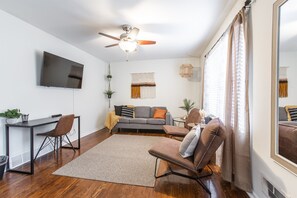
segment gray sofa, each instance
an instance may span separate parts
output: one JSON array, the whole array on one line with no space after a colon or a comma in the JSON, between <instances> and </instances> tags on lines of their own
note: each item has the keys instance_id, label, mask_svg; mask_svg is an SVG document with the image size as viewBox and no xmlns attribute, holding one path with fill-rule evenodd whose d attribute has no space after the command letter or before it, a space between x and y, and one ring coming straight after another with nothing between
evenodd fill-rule
<instances>
[{"instance_id":1,"label":"gray sofa","mask_svg":"<svg viewBox=\"0 0 297 198\"><path fill-rule=\"evenodd\" d=\"M163 130L163 125L171 125L173 124L173 120L171 114L167 111L166 115L166 119L157 119L153 118L154 113L156 108L164 109L167 110L167 108L165 107L157 107L141 106L137 106L135 107L134 108L134 118L122 117L121 117L119 121L114 128L113 131L118 131L121 129L142 129L159 130Z\"/></svg>"}]
</instances>

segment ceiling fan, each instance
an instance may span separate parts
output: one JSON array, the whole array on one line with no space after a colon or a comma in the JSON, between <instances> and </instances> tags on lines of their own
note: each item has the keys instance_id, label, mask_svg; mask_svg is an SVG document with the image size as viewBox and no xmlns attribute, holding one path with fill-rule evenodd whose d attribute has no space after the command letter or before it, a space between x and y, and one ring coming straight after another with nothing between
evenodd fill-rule
<instances>
[{"instance_id":1,"label":"ceiling fan","mask_svg":"<svg viewBox=\"0 0 297 198\"><path fill-rule=\"evenodd\" d=\"M126 33L122 33L119 38L101 32L97 33L99 34L106 37L119 41L120 42L115 44L104 46L107 48L117 46L119 45L120 48L127 53L129 53L134 51L137 49L138 45L149 45L156 44L156 41L146 40L137 40L137 36L139 32L139 29L126 24L121 26L123 27L122 28L125 32Z\"/></svg>"}]
</instances>

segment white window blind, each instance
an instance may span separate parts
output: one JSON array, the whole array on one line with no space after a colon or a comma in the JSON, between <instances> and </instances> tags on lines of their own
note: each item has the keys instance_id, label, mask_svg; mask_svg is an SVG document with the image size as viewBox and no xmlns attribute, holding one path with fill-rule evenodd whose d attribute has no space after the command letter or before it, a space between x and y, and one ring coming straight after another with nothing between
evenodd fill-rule
<instances>
[{"instance_id":1,"label":"white window blind","mask_svg":"<svg viewBox=\"0 0 297 198\"><path fill-rule=\"evenodd\" d=\"M243 25L241 24L234 29L234 33L232 45L232 70L230 79L226 79L228 51L228 34L226 33L207 57L205 61L204 76L204 102L203 106L205 111L209 114L212 114L218 117L225 123L226 107L226 84L231 82L231 91L232 89L231 98L231 123L233 130L236 130L240 132L244 132L246 128L246 106L247 108L246 99L246 84L248 79L246 79L246 62L245 51L246 49L244 36Z\"/></svg>"},{"instance_id":2,"label":"white window blind","mask_svg":"<svg viewBox=\"0 0 297 198\"><path fill-rule=\"evenodd\" d=\"M232 60L232 85L231 83L232 89L232 101L231 122L233 130L237 130L240 133L245 133L246 129L246 123L247 125L246 118L247 120L246 107L248 106L246 103L247 92L246 89L246 83L248 83L246 76L246 51L245 53L246 48L244 36L244 32L243 25L241 24L234 27L234 37L233 35L234 42L232 42L232 55L233 53Z\"/></svg>"},{"instance_id":3,"label":"white window blind","mask_svg":"<svg viewBox=\"0 0 297 198\"><path fill-rule=\"evenodd\" d=\"M228 35L226 32L225 34L216 45L214 49L209 53L205 61L204 74L204 94L203 107L207 114L211 114L217 116L223 121L224 121L225 100L226 84L227 53L228 45Z\"/></svg>"}]
</instances>

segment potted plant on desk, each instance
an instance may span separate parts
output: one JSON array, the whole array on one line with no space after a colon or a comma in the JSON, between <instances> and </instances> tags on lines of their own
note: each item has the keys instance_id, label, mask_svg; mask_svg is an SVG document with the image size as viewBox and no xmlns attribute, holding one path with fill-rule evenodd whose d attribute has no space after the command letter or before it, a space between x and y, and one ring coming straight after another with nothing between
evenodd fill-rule
<instances>
[{"instance_id":1,"label":"potted plant on desk","mask_svg":"<svg viewBox=\"0 0 297 198\"><path fill-rule=\"evenodd\" d=\"M17 122L19 117L22 115L23 114L21 114L19 109L8 109L8 110L2 113L0 113L0 117L2 117L6 118L6 123L8 124L12 124Z\"/></svg>"}]
</instances>

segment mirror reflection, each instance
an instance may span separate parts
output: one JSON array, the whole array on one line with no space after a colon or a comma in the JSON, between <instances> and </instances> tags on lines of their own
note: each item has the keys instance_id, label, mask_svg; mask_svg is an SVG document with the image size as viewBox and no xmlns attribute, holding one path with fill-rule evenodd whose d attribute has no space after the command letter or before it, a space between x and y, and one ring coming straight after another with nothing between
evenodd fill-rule
<instances>
[{"instance_id":1,"label":"mirror reflection","mask_svg":"<svg viewBox=\"0 0 297 198\"><path fill-rule=\"evenodd\" d=\"M278 139L276 148L279 155L296 164L297 164L297 1L289 0L280 7L279 24L279 30L278 73L278 97L279 117L278 121L279 121Z\"/></svg>"}]
</instances>

